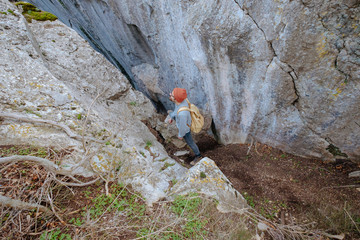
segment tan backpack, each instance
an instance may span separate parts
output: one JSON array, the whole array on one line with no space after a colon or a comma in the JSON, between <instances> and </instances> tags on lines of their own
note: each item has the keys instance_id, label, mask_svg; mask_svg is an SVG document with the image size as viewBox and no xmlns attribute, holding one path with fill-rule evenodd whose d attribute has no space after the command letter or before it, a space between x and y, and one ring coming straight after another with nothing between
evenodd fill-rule
<instances>
[{"instance_id":1,"label":"tan backpack","mask_svg":"<svg viewBox=\"0 0 360 240\"><path fill-rule=\"evenodd\" d=\"M182 111L189 111L190 113L192 122L191 123L190 130L195 133L196 133L200 132L204 124L204 118L201 114L199 110L196 106L196 105L190 103L188 99L186 99L187 103L188 103L189 107L182 107L178 110L177 114Z\"/></svg>"}]
</instances>

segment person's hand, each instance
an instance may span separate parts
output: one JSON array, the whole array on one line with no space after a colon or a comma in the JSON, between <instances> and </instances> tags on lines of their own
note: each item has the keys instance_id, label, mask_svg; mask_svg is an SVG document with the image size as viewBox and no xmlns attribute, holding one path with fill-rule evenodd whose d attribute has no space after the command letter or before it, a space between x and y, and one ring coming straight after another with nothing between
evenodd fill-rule
<instances>
[{"instance_id":1,"label":"person's hand","mask_svg":"<svg viewBox=\"0 0 360 240\"><path fill-rule=\"evenodd\" d=\"M182 137L178 137L178 139L182 140L183 138Z\"/></svg>"}]
</instances>

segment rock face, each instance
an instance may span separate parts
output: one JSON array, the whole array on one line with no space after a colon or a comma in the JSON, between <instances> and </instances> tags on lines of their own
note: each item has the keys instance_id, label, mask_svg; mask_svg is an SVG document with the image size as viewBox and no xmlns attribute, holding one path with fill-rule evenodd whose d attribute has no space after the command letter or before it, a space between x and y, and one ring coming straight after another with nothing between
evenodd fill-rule
<instances>
[{"instance_id":1,"label":"rock face","mask_svg":"<svg viewBox=\"0 0 360 240\"><path fill-rule=\"evenodd\" d=\"M283 0L277 1L226 0L220 1L211 0L149 1L141 0L123 1L105 0L99 1L61 0L29 0L35 5L58 16L63 22L74 29L126 75L134 87L144 93L154 101L159 109L168 109L172 107L167 97L173 87L183 87L188 90L190 100L202 108L213 121L213 126L220 143L245 143L253 139L301 156L310 157L332 158L333 154L347 156L355 161L360 155L360 53L359 2L346 0L334 1Z\"/></svg>"},{"instance_id":2,"label":"rock face","mask_svg":"<svg viewBox=\"0 0 360 240\"><path fill-rule=\"evenodd\" d=\"M2 50L0 57L0 146L19 145L29 145L67 151L71 153L59 163L61 168L67 169L77 166L75 174L87 176L95 175L126 184L131 184L134 189L141 193L149 205L160 199L174 197L173 188L182 192L197 191L190 182L182 180L190 176L197 177L194 171L200 168L209 178L197 184L203 194L215 197L219 202L220 211L240 211L247 207L245 199L231 187L231 183L227 179L210 159L206 159L205 163L213 163L210 169L200 163L193 170L189 170L168 156L164 148L156 139L143 122L152 119L165 130L166 126L160 121L152 104L142 93L133 89L126 78L100 54L93 50L77 33L58 21L50 22L35 22L28 24L13 4L0 0L0 12L9 14L0 14L0 43ZM21 116L21 119L8 116ZM136 73L142 75L141 70ZM219 183L220 179L226 179Z\"/></svg>"}]
</instances>

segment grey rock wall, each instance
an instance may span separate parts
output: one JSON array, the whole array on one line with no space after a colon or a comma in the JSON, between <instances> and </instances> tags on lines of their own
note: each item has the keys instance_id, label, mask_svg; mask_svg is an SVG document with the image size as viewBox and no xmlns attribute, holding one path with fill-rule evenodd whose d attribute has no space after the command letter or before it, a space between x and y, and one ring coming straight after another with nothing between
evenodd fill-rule
<instances>
[{"instance_id":1,"label":"grey rock wall","mask_svg":"<svg viewBox=\"0 0 360 240\"><path fill-rule=\"evenodd\" d=\"M219 140L223 143L244 143L253 139L294 154L309 157L333 158L332 151L358 161L360 154L360 70L359 1L289 0L222 0L188 0L174 1L122 0L83 1L77 0L30 0L38 7L55 14L66 24L74 29L126 75L134 87L144 93L154 101L160 110L173 107L167 98L173 87L185 87L189 93L189 99L203 109L207 116L212 118Z\"/></svg>"},{"instance_id":2,"label":"grey rock wall","mask_svg":"<svg viewBox=\"0 0 360 240\"><path fill-rule=\"evenodd\" d=\"M0 57L0 146L27 145L38 147L47 147L72 153L58 159L57 163L62 170L77 167L74 171L73 175L100 176L109 180L129 184L144 197L148 205L165 198L170 200L178 194L184 194L188 192L197 192L214 198L219 201L218 210L225 212L243 212L247 206L246 201L217 167L211 159L205 158L193 168L188 169L167 155L166 151L142 121L151 119L159 125L163 125L162 131L176 130L163 124L150 101L140 92L134 90L124 76L100 54L95 51L77 33L58 21L50 22L33 22L28 24L16 7L8 1L0 0L0 13L10 13L0 15L0 45L3 51ZM200 172L206 173L207 178L200 177Z\"/></svg>"}]
</instances>

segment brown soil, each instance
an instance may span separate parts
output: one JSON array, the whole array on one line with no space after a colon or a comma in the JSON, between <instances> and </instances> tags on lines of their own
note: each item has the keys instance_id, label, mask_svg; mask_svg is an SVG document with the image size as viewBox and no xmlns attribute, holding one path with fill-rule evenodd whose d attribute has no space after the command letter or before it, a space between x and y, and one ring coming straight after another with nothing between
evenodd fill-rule
<instances>
[{"instance_id":1,"label":"brown soil","mask_svg":"<svg viewBox=\"0 0 360 240\"><path fill-rule=\"evenodd\" d=\"M332 234L345 234L347 239L360 239L360 179L347 177L350 172L360 170L360 165L346 160L341 160L336 162L326 163L319 159L309 159L295 156L259 143L252 146L248 155L249 148L248 144L219 145L213 138L207 135L195 136L200 150L203 156L211 158L228 178L234 186L247 200L249 205L256 209L258 213L273 221L284 224L305 224L313 222L312 228L324 230ZM189 163L193 157L192 153L180 158L173 155L176 151L190 149L188 148L179 149L170 143L165 145L170 156L184 163L187 167L191 167Z\"/></svg>"}]
</instances>

